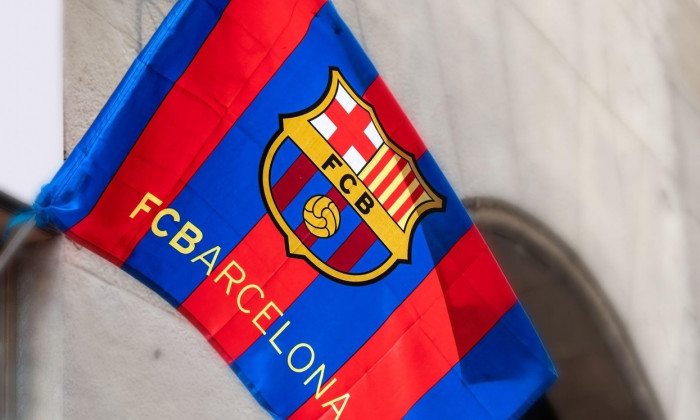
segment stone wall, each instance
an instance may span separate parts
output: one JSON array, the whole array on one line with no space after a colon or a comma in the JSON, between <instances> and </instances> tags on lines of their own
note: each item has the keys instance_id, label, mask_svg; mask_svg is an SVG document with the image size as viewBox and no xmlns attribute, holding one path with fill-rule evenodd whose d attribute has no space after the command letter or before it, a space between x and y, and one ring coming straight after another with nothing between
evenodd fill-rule
<instances>
[{"instance_id":1,"label":"stone wall","mask_svg":"<svg viewBox=\"0 0 700 420\"><path fill-rule=\"evenodd\" d=\"M628 330L667 419L691 419L700 411L700 334L697 304L700 297L700 64L700 2L696 0L422 0L336 0L336 7L364 46L461 197L489 196L509 201L538 218L564 239L590 268ZM63 238L27 251L20 288L21 317L20 406L23 419L125 419L148 418L252 419L268 418L212 348L188 322L160 298L115 267ZM167 0L65 0L65 146L67 154L77 143L172 3Z\"/></svg>"}]
</instances>

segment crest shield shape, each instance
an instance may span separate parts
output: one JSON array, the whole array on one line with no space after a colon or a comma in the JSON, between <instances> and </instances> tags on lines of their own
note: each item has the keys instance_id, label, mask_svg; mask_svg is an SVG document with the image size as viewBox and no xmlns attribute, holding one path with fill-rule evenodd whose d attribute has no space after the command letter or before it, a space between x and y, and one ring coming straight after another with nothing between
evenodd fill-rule
<instances>
[{"instance_id":1,"label":"crest shield shape","mask_svg":"<svg viewBox=\"0 0 700 420\"><path fill-rule=\"evenodd\" d=\"M331 68L328 86L319 101L308 109L290 116L280 116L281 128L268 145L261 164L261 186L266 206L273 220L286 239L288 255L305 259L321 273L342 283L359 284L377 281L399 263L409 262L412 237L421 218L429 212L443 209L444 201L422 176L413 157L393 142L384 131L371 105L356 93L338 70Z\"/></svg>"}]
</instances>

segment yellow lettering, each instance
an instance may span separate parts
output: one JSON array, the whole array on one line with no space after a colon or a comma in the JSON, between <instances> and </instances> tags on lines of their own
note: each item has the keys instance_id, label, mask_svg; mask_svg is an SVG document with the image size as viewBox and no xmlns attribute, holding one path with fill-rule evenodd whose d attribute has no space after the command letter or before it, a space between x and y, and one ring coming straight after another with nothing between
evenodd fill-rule
<instances>
[{"instance_id":1,"label":"yellow lettering","mask_svg":"<svg viewBox=\"0 0 700 420\"><path fill-rule=\"evenodd\" d=\"M215 246L215 247L207 251L192 259L191 262L202 261L208 268L207 272L207 276L209 276L218 258L221 249L220 246ZM211 260L207 260L205 257L211 253L215 253Z\"/></svg>"},{"instance_id":2,"label":"yellow lettering","mask_svg":"<svg viewBox=\"0 0 700 420\"><path fill-rule=\"evenodd\" d=\"M245 272L238 263L233 259L222 272L215 278L214 282L216 283L225 275L229 280L226 291L226 295L230 295L230 291L233 283L238 284L242 282L245 278ZM235 265L240 274L240 278L233 277L228 270Z\"/></svg>"},{"instance_id":3,"label":"yellow lettering","mask_svg":"<svg viewBox=\"0 0 700 420\"><path fill-rule=\"evenodd\" d=\"M203 236L202 232L194 225L188 221L170 241L169 244L179 252L183 254L189 254L195 249L195 245L202 240ZM180 243L181 239L187 243L187 247L183 247ZM190 231L194 236L189 235Z\"/></svg>"},{"instance_id":4,"label":"yellow lettering","mask_svg":"<svg viewBox=\"0 0 700 420\"><path fill-rule=\"evenodd\" d=\"M312 365L314 361L315 355L313 348L309 344L305 343L300 343L295 346L292 349L289 353L287 360L289 368L296 373L300 373L305 371L309 369ZM307 348L309 351L309 355L310 355L308 363L302 368L295 367L292 363L292 358L294 353L301 348Z\"/></svg>"},{"instance_id":5,"label":"yellow lettering","mask_svg":"<svg viewBox=\"0 0 700 420\"><path fill-rule=\"evenodd\" d=\"M338 420L341 416L344 409L350 397L349 392L341 396L322 404L322 407L326 407L330 405L332 407L336 414L335 420ZM336 405L342 399L342 404L339 409Z\"/></svg>"},{"instance_id":6,"label":"yellow lettering","mask_svg":"<svg viewBox=\"0 0 700 420\"><path fill-rule=\"evenodd\" d=\"M266 331L260 326L258 322L259 318L263 315L269 320L271 320L271 316L267 312L268 309L273 308L281 317L283 314L274 302L270 301L254 318L252 322L253 322L263 335L266 335Z\"/></svg>"},{"instance_id":7,"label":"yellow lettering","mask_svg":"<svg viewBox=\"0 0 700 420\"><path fill-rule=\"evenodd\" d=\"M241 302L241 298L244 293L248 290L251 289L255 289L258 293L260 296L260 298L264 298L264 293L262 289L257 285L253 284L249 284L241 289L238 294L237 299L237 304L240 311L244 313L248 314L252 311L243 307Z\"/></svg>"},{"instance_id":8,"label":"yellow lettering","mask_svg":"<svg viewBox=\"0 0 700 420\"><path fill-rule=\"evenodd\" d=\"M274 347L278 354L282 354L282 352L275 342L275 341L280 334L289 326L291 322L290 321L286 321L284 325L269 339L270 344ZM265 334L265 332L262 333Z\"/></svg>"},{"instance_id":9,"label":"yellow lettering","mask_svg":"<svg viewBox=\"0 0 700 420\"><path fill-rule=\"evenodd\" d=\"M171 208L167 208L160 211L155 217L152 222L151 227L152 232L157 236L164 237L168 235L168 232L159 228L158 224L162 217L167 215L171 216L176 223L180 221L180 217L179 213L175 210Z\"/></svg>"},{"instance_id":10,"label":"yellow lettering","mask_svg":"<svg viewBox=\"0 0 700 420\"><path fill-rule=\"evenodd\" d=\"M331 379L322 390L321 388L323 381L325 370L325 364L326 363L322 364L304 381L304 385L308 385L312 378L318 374L319 374L319 378L317 384L317 388L315 394L315 399L319 399L327 390L331 388L336 381L336 377Z\"/></svg>"},{"instance_id":11,"label":"yellow lettering","mask_svg":"<svg viewBox=\"0 0 700 420\"><path fill-rule=\"evenodd\" d=\"M156 204L156 206L160 206L162 204L162 200L159 199L149 192L147 192L142 199L138 205L134 209L130 215L130 219L134 219L137 214L142 211L148 213L151 211L151 207L148 204L149 201Z\"/></svg>"}]
</instances>

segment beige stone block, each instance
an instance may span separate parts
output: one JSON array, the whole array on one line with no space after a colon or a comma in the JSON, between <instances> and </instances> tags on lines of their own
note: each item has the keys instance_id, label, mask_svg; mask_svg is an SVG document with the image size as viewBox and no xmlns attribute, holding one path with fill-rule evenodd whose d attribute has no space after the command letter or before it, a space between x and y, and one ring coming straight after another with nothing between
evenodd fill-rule
<instances>
[{"instance_id":1,"label":"beige stone block","mask_svg":"<svg viewBox=\"0 0 700 420\"><path fill-rule=\"evenodd\" d=\"M60 244L56 241L37 244L26 250L18 257L17 296L17 394L17 417L22 420L60 420L64 418L63 406L64 394L62 389L64 374L64 323L64 305L63 292L65 271L61 263L62 253Z\"/></svg>"},{"instance_id":2,"label":"beige stone block","mask_svg":"<svg viewBox=\"0 0 700 420\"><path fill-rule=\"evenodd\" d=\"M609 34L611 25L616 24L610 21L610 7L616 7L610 0L590 0L588 1L578 2L579 12L579 23L580 27L579 34L580 61L577 70L584 82L592 88L595 93L605 101L609 101L609 84L608 69L610 57Z\"/></svg>"},{"instance_id":3,"label":"beige stone block","mask_svg":"<svg viewBox=\"0 0 700 420\"><path fill-rule=\"evenodd\" d=\"M662 164L667 171L674 171L674 160L677 152L672 136L671 105L669 83L663 64L651 41L647 39L626 15L622 7L611 8L609 43L610 51L609 60L610 100L613 108L622 120L637 136L643 140L651 152Z\"/></svg>"},{"instance_id":4,"label":"beige stone block","mask_svg":"<svg viewBox=\"0 0 700 420\"><path fill-rule=\"evenodd\" d=\"M633 264L637 225L635 216L639 213L640 181L645 148L643 144L626 128L600 99L588 89L582 87L580 99L579 129L580 143L579 189L580 193L579 225L580 237L578 247L585 262L592 270L599 284L613 304L619 315L627 315L630 301L629 292L633 284ZM633 321L626 317L627 322Z\"/></svg>"},{"instance_id":5,"label":"beige stone block","mask_svg":"<svg viewBox=\"0 0 700 420\"><path fill-rule=\"evenodd\" d=\"M145 303L138 297L103 281L81 268L69 268L66 274L70 281L64 288L64 319L65 341L64 348L65 380L63 386L65 419L128 419L145 418L172 419L196 418L217 419L263 419L268 417L218 354L183 316Z\"/></svg>"},{"instance_id":6,"label":"beige stone block","mask_svg":"<svg viewBox=\"0 0 700 420\"><path fill-rule=\"evenodd\" d=\"M506 4L503 8L504 37L507 74L512 112L518 171L521 182L519 196L514 197L516 203L539 218L570 243L577 243L577 216L578 178L577 91L578 87L576 76L562 57L519 12Z\"/></svg>"},{"instance_id":7,"label":"beige stone block","mask_svg":"<svg viewBox=\"0 0 700 420\"><path fill-rule=\"evenodd\" d=\"M570 0L506 0L509 2L540 32L573 67L579 63L578 47L579 27L579 2Z\"/></svg>"},{"instance_id":8,"label":"beige stone block","mask_svg":"<svg viewBox=\"0 0 700 420\"><path fill-rule=\"evenodd\" d=\"M465 186L464 192L470 196L487 195L505 197L511 197L518 193L518 179L515 146L513 137L506 79L506 59L502 37L499 32L500 24L498 2L478 0L469 3L457 2L431 2L430 6L434 29L435 46L438 51L443 98L449 111L450 134L455 140L455 145L461 168L461 184ZM453 16L463 17L457 21ZM430 146L441 148L440 144Z\"/></svg>"},{"instance_id":9,"label":"beige stone block","mask_svg":"<svg viewBox=\"0 0 700 420\"><path fill-rule=\"evenodd\" d=\"M678 147L677 162L678 180L684 202L689 212L696 218L700 218L700 189L698 185L700 178L700 134L700 112L689 102L685 96L674 88L673 95L674 139Z\"/></svg>"},{"instance_id":10,"label":"beige stone block","mask_svg":"<svg viewBox=\"0 0 700 420\"><path fill-rule=\"evenodd\" d=\"M683 370L682 356L684 336L688 332L687 315L691 307L688 264L688 254L684 213L678 190L672 179L655 157L645 152L642 175L640 179L641 190L635 230L633 269L633 283L630 289L630 306L627 318L632 320L628 326L637 350L651 380L656 387L661 405L667 413L672 413L675 402L675 385Z\"/></svg>"}]
</instances>

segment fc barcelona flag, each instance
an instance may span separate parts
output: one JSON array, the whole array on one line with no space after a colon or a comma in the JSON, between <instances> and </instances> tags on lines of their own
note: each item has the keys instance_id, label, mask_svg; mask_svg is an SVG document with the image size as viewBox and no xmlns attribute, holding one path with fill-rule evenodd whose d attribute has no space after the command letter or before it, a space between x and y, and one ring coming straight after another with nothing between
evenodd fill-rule
<instances>
[{"instance_id":1,"label":"fc barcelona flag","mask_svg":"<svg viewBox=\"0 0 700 420\"><path fill-rule=\"evenodd\" d=\"M195 325L274 418L315 419L516 419L556 378L553 367L529 321L476 228L396 101L329 1L321 0L180 0L138 58L87 133L33 207L39 221L63 229L69 237L124 269L162 296Z\"/></svg>"}]
</instances>

